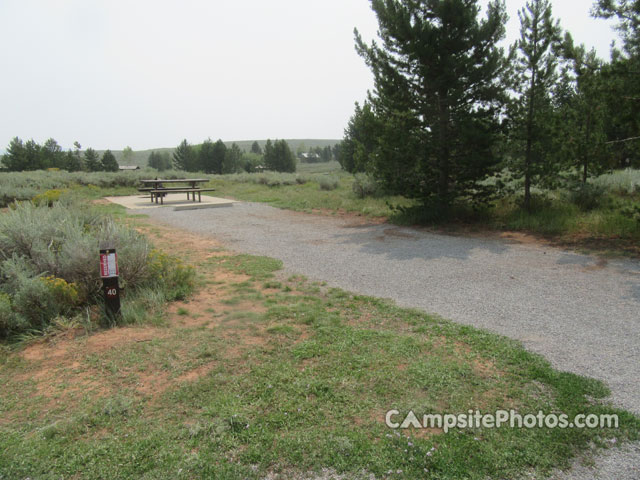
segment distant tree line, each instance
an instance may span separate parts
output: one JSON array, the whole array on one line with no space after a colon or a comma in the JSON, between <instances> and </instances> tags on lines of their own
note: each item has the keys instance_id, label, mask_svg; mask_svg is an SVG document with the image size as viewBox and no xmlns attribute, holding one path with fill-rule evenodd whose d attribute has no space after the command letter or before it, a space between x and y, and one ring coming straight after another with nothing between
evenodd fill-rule
<instances>
[{"instance_id":1,"label":"distant tree line","mask_svg":"<svg viewBox=\"0 0 640 480\"><path fill-rule=\"evenodd\" d=\"M79 143L75 141L73 150L64 151L53 138L48 139L42 146L32 139L25 142L15 136L8 145L6 153L2 158L2 164L5 169L11 171L30 171L48 169L57 169L71 171L119 171L119 166L111 150L104 151L101 157L94 149L88 148L83 152Z\"/></svg>"},{"instance_id":2,"label":"distant tree line","mask_svg":"<svg viewBox=\"0 0 640 480\"><path fill-rule=\"evenodd\" d=\"M347 172L369 172L387 191L415 198L434 212L446 213L454 202L461 200L480 203L490 200L507 180L520 184L525 209L530 209L532 187L584 186L590 176L619 167L640 167L640 2L624 0L597 0L591 13L596 17L617 19L622 48L613 48L609 63L575 42L553 17L550 0L529 0L520 12L520 38L506 51L497 45L505 36L506 13L503 1L491 0L482 19L479 0L410 1L406 0L372 0L372 7L378 18L381 41L367 44L355 30L356 48L374 74L375 88L362 105L357 104L346 129L338 160ZM496 182L485 181L492 176Z\"/></svg>"},{"instance_id":3,"label":"distant tree line","mask_svg":"<svg viewBox=\"0 0 640 480\"><path fill-rule=\"evenodd\" d=\"M301 162L308 163L316 163L327 162L339 159L339 154L340 144L336 144L332 146L319 147L321 146L311 147L305 151L305 145L301 144L296 152Z\"/></svg>"},{"instance_id":4,"label":"distant tree line","mask_svg":"<svg viewBox=\"0 0 640 480\"><path fill-rule=\"evenodd\" d=\"M234 142L229 148L221 139L214 142L209 138L201 144L196 146L192 145L185 139L176 147L170 161L168 154L152 152L149 157L148 165L159 170L163 170L172 167L176 169L191 172L202 172L212 174L227 174L245 171L252 172L262 169L284 172L296 172L296 160L285 140L267 141L263 150L257 141L253 142L249 152L245 152Z\"/></svg>"}]
</instances>

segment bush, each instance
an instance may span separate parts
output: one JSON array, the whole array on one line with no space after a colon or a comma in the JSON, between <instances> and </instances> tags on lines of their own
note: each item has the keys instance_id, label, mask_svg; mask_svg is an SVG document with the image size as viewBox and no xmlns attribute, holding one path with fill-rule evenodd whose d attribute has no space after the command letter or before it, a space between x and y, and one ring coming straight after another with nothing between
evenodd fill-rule
<instances>
[{"instance_id":1,"label":"bush","mask_svg":"<svg viewBox=\"0 0 640 480\"><path fill-rule=\"evenodd\" d=\"M21 319L16 316L12 307L10 298L8 294L2 293L0 291L0 337L5 336L12 331L22 331L27 329L28 325Z\"/></svg>"},{"instance_id":2,"label":"bush","mask_svg":"<svg viewBox=\"0 0 640 480\"><path fill-rule=\"evenodd\" d=\"M638 223L639 226L640 224L640 204L635 204L621 209L621 213L626 217L631 219Z\"/></svg>"},{"instance_id":3,"label":"bush","mask_svg":"<svg viewBox=\"0 0 640 480\"><path fill-rule=\"evenodd\" d=\"M319 177L318 180L317 180L321 190L324 190L329 191L337 189L339 185L339 181L338 178L334 177L328 177L322 176L324 177Z\"/></svg>"},{"instance_id":4,"label":"bush","mask_svg":"<svg viewBox=\"0 0 640 480\"><path fill-rule=\"evenodd\" d=\"M182 300L186 298L192 290L195 280L195 270L190 266L184 264L181 260L155 249L150 252L149 259L149 266L151 277L162 283L165 294L165 298L170 301L177 300Z\"/></svg>"},{"instance_id":5,"label":"bush","mask_svg":"<svg viewBox=\"0 0 640 480\"><path fill-rule=\"evenodd\" d=\"M62 190L80 186L82 187L91 186L102 188L115 188L122 187L133 188L138 186L141 179L156 177L158 171L150 169L145 170L114 172L77 172L55 171L7 172L0 173L0 183L3 187L0 191L0 207L4 207L15 201L29 200L46 191ZM184 172L172 171L166 171L161 174L165 178L175 178L184 177ZM47 195L55 195L53 192Z\"/></svg>"},{"instance_id":6,"label":"bush","mask_svg":"<svg viewBox=\"0 0 640 480\"><path fill-rule=\"evenodd\" d=\"M598 185L611 193L622 195L633 195L640 194L640 170L629 169L625 169L602 175L594 180L594 184Z\"/></svg>"},{"instance_id":7,"label":"bush","mask_svg":"<svg viewBox=\"0 0 640 480\"><path fill-rule=\"evenodd\" d=\"M54 189L50 190L47 190L44 192L34 196L32 199L33 203L38 206L43 205L51 207L55 202L59 201L62 194L67 192L67 190Z\"/></svg>"},{"instance_id":8,"label":"bush","mask_svg":"<svg viewBox=\"0 0 640 480\"><path fill-rule=\"evenodd\" d=\"M352 189L358 198L364 198L368 196L373 196L378 194L378 186L373 178L368 175L361 173L357 173L354 177L354 181L352 185Z\"/></svg>"},{"instance_id":9,"label":"bush","mask_svg":"<svg viewBox=\"0 0 640 480\"><path fill-rule=\"evenodd\" d=\"M604 196L605 190L602 186L594 184L582 184L577 187L570 190L566 193L567 200L575 205L583 211L590 211L600 206L602 200Z\"/></svg>"},{"instance_id":10,"label":"bush","mask_svg":"<svg viewBox=\"0 0 640 480\"><path fill-rule=\"evenodd\" d=\"M88 208L67 202L55 203L52 207L35 205L26 201L0 217L0 330L0 335L45 329L57 316L73 315L83 306L102 303L98 263L98 245L107 243L117 248L121 287L130 299L143 290L158 290L168 300L184 298L194 286L195 271L175 259L152 249L146 239L133 229L120 225Z\"/></svg>"}]
</instances>

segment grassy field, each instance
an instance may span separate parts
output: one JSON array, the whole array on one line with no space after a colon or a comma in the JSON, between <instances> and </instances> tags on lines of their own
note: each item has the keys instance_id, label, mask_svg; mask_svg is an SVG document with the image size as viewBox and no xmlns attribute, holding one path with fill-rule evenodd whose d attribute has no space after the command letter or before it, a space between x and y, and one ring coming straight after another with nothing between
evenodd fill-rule
<instances>
[{"instance_id":1,"label":"grassy field","mask_svg":"<svg viewBox=\"0 0 640 480\"><path fill-rule=\"evenodd\" d=\"M639 437L640 420L600 403L609 393L600 382L553 370L543 358L526 352L517 342L375 299L352 294L280 272L281 262L269 258L232 254L212 240L152 224L140 217L126 217L118 206L102 207L155 240L157 249L170 251L198 269L200 288L191 299L169 305L164 314L139 319L138 325L108 330L60 325L43 339L1 346L0 358L0 478L261 478L278 472L282 478L298 478L326 468L352 478L372 474L377 478L495 479L548 473L552 468L568 466L572 456L591 448ZM392 431L383 423L386 410L421 413L455 413L476 410L514 409L522 414L539 412L620 414L620 429L463 429L444 433L441 429Z\"/></svg>"},{"instance_id":2,"label":"grassy field","mask_svg":"<svg viewBox=\"0 0 640 480\"><path fill-rule=\"evenodd\" d=\"M341 212L349 212L372 217L389 217L392 213L389 203L410 206L413 202L399 196L371 197L357 198L352 191L353 176L339 171L323 172L323 164L309 164L297 174L248 174L215 176L207 185L216 188L215 195L224 196L247 201L264 202L277 207L306 212L318 212L330 214L337 214ZM323 181L332 184L330 189L322 189ZM300 185L296 179L306 182ZM262 178L265 183L259 183Z\"/></svg>"}]
</instances>

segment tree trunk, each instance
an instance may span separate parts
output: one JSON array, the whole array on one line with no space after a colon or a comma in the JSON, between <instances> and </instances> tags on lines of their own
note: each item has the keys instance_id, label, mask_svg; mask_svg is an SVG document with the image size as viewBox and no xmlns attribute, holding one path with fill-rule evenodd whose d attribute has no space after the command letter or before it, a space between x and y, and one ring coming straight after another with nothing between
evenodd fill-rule
<instances>
[{"instance_id":1,"label":"tree trunk","mask_svg":"<svg viewBox=\"0 0 640 480\"><path fill-rule=\"evenodd\" d=\"M589 109L587 116L585 147L583 155L583 176L582 181L583 185L587 183L588 173L589 151L590 146L591 130L591 123L592 113Z\"/></svg>"},{"instance_id":2,"label":"tree trunk","mask_svg":"<svg viewBox=\"0 0 640 480\"><path fill-rule=\"evenodd\" d=\"M441 215L446 213L449 206L449 158L450 154L449 141L449 107L447 101L447 90L440 92L438 105L439 111L439 137L438 160L439 179L438 180L438 202Z\"/></svg>"},{"instance_id":3,"label":"tree trunk","mask_svg":"<svg viewBox=\"0 0 640 480\"><path fill-rule=\"evenodd\" d=\"M532 73L530 85L527 125L527 140L525 157L524 172L525 187L524 198L524 207L527 212L531 212L531 171L532 157L533 135L534 101L536 74L535 76L535 68Z\"/></svg>"}]
</instances>

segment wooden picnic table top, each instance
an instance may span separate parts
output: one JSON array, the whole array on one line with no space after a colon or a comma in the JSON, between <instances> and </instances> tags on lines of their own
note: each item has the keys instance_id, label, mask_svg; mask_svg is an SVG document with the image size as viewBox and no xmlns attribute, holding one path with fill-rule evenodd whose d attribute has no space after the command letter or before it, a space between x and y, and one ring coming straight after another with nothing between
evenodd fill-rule
<instances>
[{"instance_id":1,"label":"wooden picnic table top","mask_svg":"<svg viewBox=\"0 0 640 480\"><path fill-rule=\"evenodd\" d=\"M208 182L210 179L145 179L139 181L142 183L148 184L171 183L201 183Z\"/></svg>"}]
</instances>

